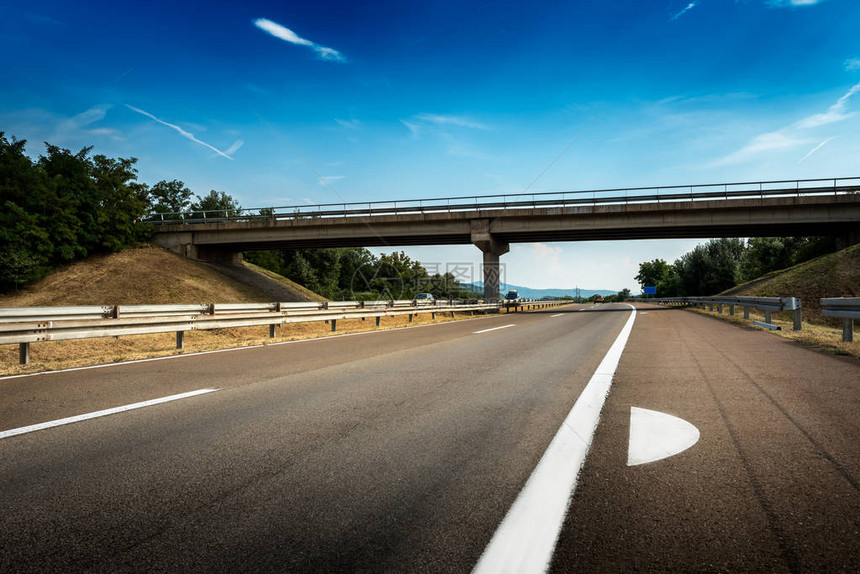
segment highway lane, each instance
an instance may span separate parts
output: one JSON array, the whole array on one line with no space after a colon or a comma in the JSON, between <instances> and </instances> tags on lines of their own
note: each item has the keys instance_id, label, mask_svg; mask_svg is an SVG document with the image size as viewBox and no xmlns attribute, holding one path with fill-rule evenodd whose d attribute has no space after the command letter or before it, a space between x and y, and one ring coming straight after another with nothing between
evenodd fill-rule
<instances>
[{"instance_id":1,"label":"highway lane","mask_svg":"<svg viewBox=\"0 0 860 574\"><path fill-rule=\"evenodd\" d=\"M207 387L221 389L215 393L0 440L0 571L166 570L213 571L324 571L389 570L470 571L581 391L630 314L622 305L613 312L536 312L166 360L0 381L3 429Z\"/></svg>"},{"instance_id":2,"label":"highway lane","mask_svg":"<svg viewBox=\"0 0 860 574\"><path fill-rule=\"evenodd\" d=\"M753 328L744 328L689 312L638 305L636 324L621 361L556 549L553 572L631 571L738 572L860 572L860 447L860 362L853 358L829 356ZM626 466L631 407L651 409L679 417L695 425L702 435L696 445L672 457L639 466Z\"/></svg>"}]
</instances>

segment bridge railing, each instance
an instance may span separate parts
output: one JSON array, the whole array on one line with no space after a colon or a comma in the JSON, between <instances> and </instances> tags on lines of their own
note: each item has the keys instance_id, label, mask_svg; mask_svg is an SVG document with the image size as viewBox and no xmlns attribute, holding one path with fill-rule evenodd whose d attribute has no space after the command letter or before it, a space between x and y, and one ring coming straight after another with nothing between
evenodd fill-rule
<instances>
[{"instance_id":1,"label":"bridge railing","mask_svg":"<svg viewBox=\"0 0 860 574\"><path fill-rule=\"evenodd\" d=\"M743 308L744 314L744 319L749 319L749 309L756 309L764 312L765 322L753 321L754 324L770 329L780 329L772 324L772 312L793 311L793 330L798 331L802 330L802 303L800 299L792 297L783 298L769 297L718 297L638 298L633 298L634 301L672 306L691 306L703 308L709 307L710 312L716 310L721 314L724 306L728 307L730 316L735 316L735 306Z\"/></svg>"},{"instance_id":2,"label":"bridge railing","mask_svg":"<svg viewBox=\"0 0 860 574\"><path fill-rule=\"evenodd\" d=\"M275 327L293 323L323 321L330 323L332 332L336 331L337 320L375 318L378 328L383 317L408 315L410 323L417 314L430 313L435 320L435 313L469 313L498 311L501 303L437 301L432 305L413 305L413 300L362 301L230 304L157 305L115 305L60 307L32 307L0 308L0 344L18 344L20 364L30 363L30 344L36 342L67 340L176 332L176 348L184 348L184 333L188 331L269 325L269 337L275 337ZM566 303L559 301L540 301L540 307L556 306Z\"/></svg>"},{"instance_id":3,"label":"bridge railing","mask_svg":"<svg viewBox=\"0 0 860 574\"><path fill-rule=\"evenodd\" d=\"M860 319L860 298L822 298L820 301L822 308L822 315L827 316L841 318L843 319L843 335L842 340L845 342L851 342L855 339L853 335L854 329L854 319Z\"/></svg>"},{"instance_id":4,"label":"bridge railing","mask_svg":"<svg viewBox=\"0 0 860 574\"><path fill-rule=\"evenodd\" d=\"M668 203L686 201L714 201L735 199L789 196L801 197L827 195L839 195L860 192L860 178L830 178L672 186L627 188L465 196L429 199L300 205L229 210L193 211L151 214L146 221L159 225L216 223L230 221L256 221L375 216L443 212L547 208L625 204Z\"/></svg>"}]
</instances>

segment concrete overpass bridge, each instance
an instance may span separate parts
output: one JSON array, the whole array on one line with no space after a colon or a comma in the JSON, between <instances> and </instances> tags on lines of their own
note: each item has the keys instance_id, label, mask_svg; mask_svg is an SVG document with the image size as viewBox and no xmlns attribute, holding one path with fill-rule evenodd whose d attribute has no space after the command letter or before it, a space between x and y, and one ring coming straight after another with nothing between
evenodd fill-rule
<instances>
[{"instance_id":1,"label":"concrete overpass bridge","mask_svg":"<svg viewBox=\"0 0 860 574\"><path fill-rule=\"evenodd\" d=\"M842 247L860 242L860 178L758 182L461 197L437 199L294 206L274 208L161 214L153 216L156 243L189 257L206 260L239 262L243 251L319 247L349 247L475 244L483 253L484 298L498 298L500 256L508 251L510 243L566 241L819 235L834 236Z\"/></svg>"}]
</instances>

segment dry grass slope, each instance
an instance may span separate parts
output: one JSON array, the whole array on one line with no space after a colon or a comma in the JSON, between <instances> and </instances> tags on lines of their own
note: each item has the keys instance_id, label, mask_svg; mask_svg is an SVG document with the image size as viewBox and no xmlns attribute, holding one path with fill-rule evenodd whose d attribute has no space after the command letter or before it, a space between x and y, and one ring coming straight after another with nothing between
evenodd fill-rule
<instances>
[{"instance_id":1,"label":"dry grass slope","mask_svg":"<svg viewBox=\"0 0 860 574\"><path fill-rule=\"evenodd\" d=\"M804 321L816 324L837 327L841 325L841 320L823 317L821 313L820 299L831 297L860 297L860 245L856 245L835 253L826 255L784 270L775 272L753 281L726 291L725 295L771 297L798 297L802 300Z\"/></svg>"},{"instance_id":2,"label":"dry grass slope","mask_svg":"<svg viewBox=\"0 0 860 574\"><path fill-rule=\"evenodd\" d=\"M273 301L265 290L234 281L211 266L187 259L156 246L145 245L113 254L92 257L56 271L40 282L22 289L16 293L0 295L0 307L33 306L58 306L108 304L160 304L266 302ZM280 276L275 276L277 282L302 293L308 299L323 299L308 290Z\"/></svg>"},{"instance_id":3,"label":"dry grass slope","mask_svg":"<svg viewBox=\"0 0 860 574\"><path fill-rule=\"evenodd\" d=\"M0 296L0 307L141 304L272 302L271 293L289 289L296 297L290 300L326 300L320 296L285 278L249 264L239 272L189 260L155 246L144 246L109 255L93 257L56 271L40 282L14 293ZM278 328L275 340L268 338L268 327L255 327L188 332L185 339L185 350L176 350L174 333L38 343L33 343L31 365L19 366L17 345L0 345L0 376L21 374L254 345L261 345L331 335L330 325L320 322L294 324ZM411 324L406 316L386 317L381 327L386 329L454 320L450 317L419 315ZM375 330L375 320L338 321L337 333L353 333ZM236 281L221 271L240 277L244 282ZM457 319L468 318L463 314L457 314Z\"/></svg>"}]
</instances>

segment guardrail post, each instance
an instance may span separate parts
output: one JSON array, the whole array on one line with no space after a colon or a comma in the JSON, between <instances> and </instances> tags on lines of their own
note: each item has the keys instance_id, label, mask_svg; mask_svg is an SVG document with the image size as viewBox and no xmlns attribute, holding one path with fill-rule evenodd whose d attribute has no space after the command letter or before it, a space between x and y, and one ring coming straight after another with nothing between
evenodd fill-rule
<instances>
[{"instance_id":1,"label":"guardrail post","mask_svg":"<svg viewBox=\"0 0 860 574\"><path fill-rule=\"evenodd\" d=\"M769 310L765 310L765 323L770 324L772 324L772 312Z\"/></svg>"},{"instance_id":2,"label":"guardrail post","mask_svg":"<svg viewBox=\"0 0 860 574\"><path fill-rule=\"evenodd\" d=\"M711 302L709 310L712 312L713 312L714 308L714 304L712 303Z\"/></svg>"},{"instance_id":3,"label":"guardrail post","mask_svg":"<svg viewBox=\"0 0 860 574\"><path fill-rule=\"evenodd\" d=\"M431 320L435 320L436 317L436 313L435 312L431 312Z\"/></svg>"},{"instance_id":4,"label":"guardrail post","mask_svg":"<svg viewBox=\"0 0 860 574\"><path fill-rule=\"evenodd\" d=\"M22 365L28 365L30 362L30 342L19 343L19 363Z\"/></svg>"},{"instance_id":5,"label":"guardrail post","mask_svg":"<svg viewBox=\"0 0 860 574\"><path fill-rule=\"evenodd\" d=\"M843 342L853 342L853 324L854 320L851 318L843 318Z\"/></svg>"},{"instance_id":6,"label":"guardrail post","mask_svg":"<svg viewBox=\"0 0 860 574\"><path fill-rule=\"evenodd\" d=\"M734 316L735 312L735 306L733 305L729 305L729 314L730 316Z\"/></svg>"},{"instance_id":7,"label":"guardrail post","mask_svg":"<svg viewBox=\"0 0 860 574\"><path fill-rule=\"evenodd\" d=\"M803 308L799 307L794 310L794 315L793 319L794 321L793 330L798 331L802 331L802 309Z\"/></svg>"},{"instance_id":8,"label":"guardrail post","mask_svg":"<svg viewBox=\"0 0 860 574\"><path fill-rule=\"evenodd\" d=\"M722 304L717 304L717 312L720 314L722 314Z\"/></svg>"},{"instance_id":9,"label":"guardrail post","mask_svg":"<svg viewBox=\"0 0 860 574\"><path fill-rule=\"evenodd\" d=\"M411 323L412 323L414 318L414 314L413 313L409 313L408 318L408 322Z\"/></svg>"},{"instance_id":10,"label":"guardrail post","mask_svg":"<svg viewBox=\"0 0 860 574\"><path fill-rule=\"evenodd\" d=\"M275 338L275 333L276 325L274 324L270 324L269 327L269 338Z\"/></svg>"},{"instance_id":11,"label":"guardrail post","mask_svg":"<svg viewBox=\"0 0 860 574\"><path fill-rule=\"evenodd\" d=\"M381 316L376 316L376 327L379 327L381 322Z\"/></svg>"},{"instance_id":12,"label":"guardrail post","mask_svg":"<svg viewBox=\"0 0 860 574\"><path fill-rule=\"evenodd\" d=\"M744 307L744 319L748 319L747 320L750 318L749 313L749 307Z\"/></svg>"},{"instance_id":13,"label":"guardrail post","mask_svg":"<svg viewBox=\"0 0 860 574\"><path fill-rule=\"evenodd\" d=\"M177 331L176 334L176 348L182 350L180 349L184 349L184 331Z\"/></svg>"},{"instance_id":14,"label":"guardrail post","mask_svg":"<svg viewBox=\"0 0 860 574\"><path fill-rule=\"evenodd\" d=\"M336 319L332 319L330 323L331 323L331 332L335 332L336 330L337 321Z\"/></svg>"}]
</instances>

